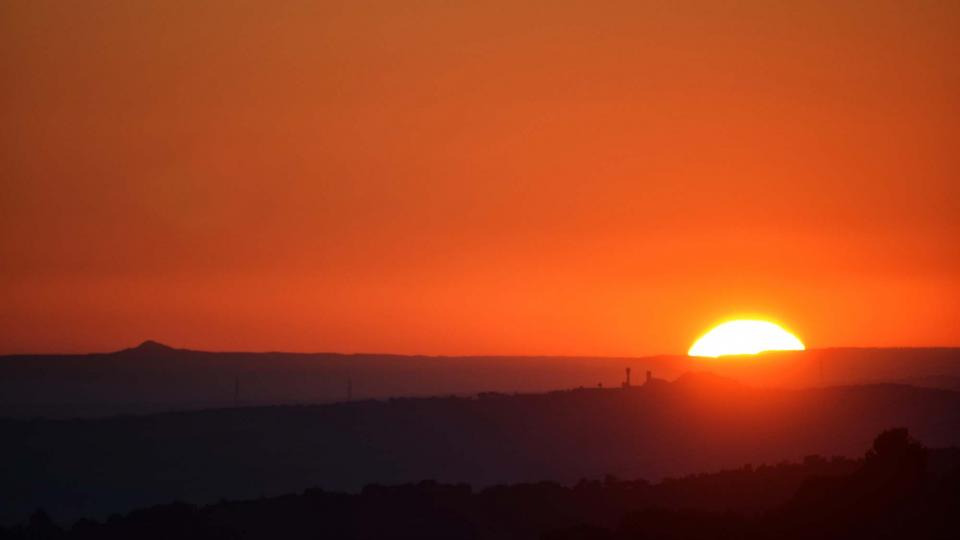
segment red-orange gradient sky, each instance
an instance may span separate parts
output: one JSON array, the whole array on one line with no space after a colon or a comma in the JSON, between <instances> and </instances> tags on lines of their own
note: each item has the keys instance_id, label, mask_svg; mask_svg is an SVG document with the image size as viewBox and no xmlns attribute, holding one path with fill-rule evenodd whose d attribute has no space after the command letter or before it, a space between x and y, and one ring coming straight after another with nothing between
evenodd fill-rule
<instances>
[{"instance_id":1,"label":"red-orange gradient sky","mask_svg":"<svg viewBox=\"0 0 960 540\"><path fill-rule=\"evenodd\" d=\"M109 350L150 338L186 347L211 349L630 355L683 352L708 325L735 312L768 313L815 347L960 345L960 2L583 1L226 1L13 1L0 3L0 353Z\"/></svg>"}]
</instances>

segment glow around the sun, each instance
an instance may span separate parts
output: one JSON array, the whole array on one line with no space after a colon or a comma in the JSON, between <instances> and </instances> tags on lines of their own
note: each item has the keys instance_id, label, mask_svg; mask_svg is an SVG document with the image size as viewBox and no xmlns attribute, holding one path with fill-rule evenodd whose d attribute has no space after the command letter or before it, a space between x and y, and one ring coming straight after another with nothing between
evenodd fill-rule
<instances>
[{"instance_id":1,"label":"glow around the sun","mask_svg":"<svg viewBox=\"0 0 960 540\"><path fill-rule=\"evenodd\" d=\"M706 357L717 357L727 355L737 355L754 354L766 351L805 350L804 344L795 336L778 325L771 322L760 320L735 320L720 324L698 339L688 351L689 356Z\"/></svg>"}]
</instances>

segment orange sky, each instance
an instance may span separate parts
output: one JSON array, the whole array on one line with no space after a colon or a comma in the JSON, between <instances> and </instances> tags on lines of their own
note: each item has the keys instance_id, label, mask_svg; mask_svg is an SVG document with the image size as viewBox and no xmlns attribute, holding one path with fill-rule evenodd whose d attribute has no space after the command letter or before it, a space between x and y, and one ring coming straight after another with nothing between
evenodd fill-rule
<instances>
[{"instance_id":1,"label":"orange sky","mask_svg":"<svg viewBox=\"0 0 960 540\"><path fill-rule=\"evenodd\" d=\"M0 353L111 350L151 338L187 348L425 353L634 355L683 352L712 323L734 313L770 314L813 346L960 346L960 2L867 2L637 2L489 1L164 2L3 2L0 16Z\"/></svg>"}]
</instances>

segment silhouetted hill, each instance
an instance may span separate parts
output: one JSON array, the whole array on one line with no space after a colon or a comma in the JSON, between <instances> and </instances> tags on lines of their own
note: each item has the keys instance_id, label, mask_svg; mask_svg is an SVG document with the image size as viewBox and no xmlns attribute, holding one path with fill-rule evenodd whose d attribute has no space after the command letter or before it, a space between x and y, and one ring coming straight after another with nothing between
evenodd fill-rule
<instances>
[{"instance_id":1,"label":"silhouetted hill","mask_svg":"<svg viewBox=\"0 0 960 540\"><path fill-rule=\"evenodd\" d=\"M116 355L139 356L160 356L178 352L178 350L164 344L151 340L147 340L135 347L118 351Z\"/></svg>"},{"instance_id":2,"label":"silhouetted hill","mask_svg":"<svg viewBox=\"0 0 960 540\"><path fill-rule=\"evenodd\" d=\"M448 483L466 482L476 486L547 480L564 483L611 474L626 478L659 478L802 457L809 454L856 455L871 442L874 434L891 425L905 426L935 447L960 445L960 393L898 385L873 385L800 390L758 388L708 374L689 374L672 383L654 379L649 384L622 389L584 389L520 395L486 394L482 397L408 398L309 406L251 407L97 419L0 421L0 465L4 482L0 483L0 522L11 522L42 506L60 518L93 517L174 500L198 503L296 492L314 486L337 491L355 491L370 483L401 484L429 478Z\"/></svg>"},{"instance_id":3,"label":"silhouetted hill","mask_svg":"<svg viewBox=\"0 0 960 540\"><path fill-rule=\"evenodd\" d=\"M233 406L336 402L347 400L349 386L355 399L434 395L470 395L482 392L541 392L559 388L620 386L627 366L633 369L635 383L642 382L648 369L658 378L673 379L689 371L707 371L754 385L795 388L889 382L960 389L960 349L834 349L765 354L755 357L700 359L678 356L635 358L526 357L435 357L425 356L207 352L174 348L148 340L139 346L113 353L81 355L0 356L0 417L37 417L60 418L145 413Z\"/></svg>"},{"instance_id":4,"label":"silhouetted hill","mask_svg":"<svg viewBox=\"0 0 960 540\"><path fill-rule=\"evenodd\" d=\"M642 480L624 481L608 476L602 480L582 480L570 487L551 482L503 485L476 490L465 484L446 484L429 481L393 486L369 485L356 495L309 489L300 494L240 501L223 501L203 507L182 503L169 503L114 516L105 522L81 520L63 531L44 513L36 513L22 525L0 533L2 539L70 538L75 539L302 539L325 538L350 539L561 539L732 538L836 538L844 540L886 538L955 538L960 528L960 449L927 450L900 428L879 434L863 459L808 457L801 462L741 467L712 474L700 474L652 484Z\"/></svg>"}]
</instances>

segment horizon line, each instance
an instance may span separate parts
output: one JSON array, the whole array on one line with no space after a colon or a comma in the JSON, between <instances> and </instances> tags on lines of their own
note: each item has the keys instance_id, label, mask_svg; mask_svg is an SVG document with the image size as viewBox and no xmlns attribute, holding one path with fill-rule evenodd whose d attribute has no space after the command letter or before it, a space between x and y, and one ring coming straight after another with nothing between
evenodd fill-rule
<instances>
[{"instance_id":1,"label":"horizon line","mask_svg":"<svg viewBox=\"0 0 960 540\"><path fill-rule=\"evenodd\" d=\"M185 352L211 354L271 354L313 356L366 356L440 358L515 358L600 359L643 359L678 357L694 358L685 352L679 353L660 353L636 355L545 354L443 354L376 352L359 351L355 352L328 351L287 351L274 349L260 350L224 350L196 349L185 347L176 347L154 340L148 339L135 346L109 351L67 352L42 352L0 353L0 358L19 357L112 355L144 349L164 350L172 352ZM960 345L933 345L931 346L842 346L814 347L803 350L777 350L765 351L752 355L729 355L732 356L756 356L772 354L792 354L819 351L862 350L949 350L960 349ZM716 360L716 358L705 359Z\"/></svg>"}]
</instances>

